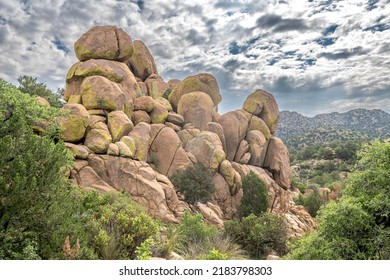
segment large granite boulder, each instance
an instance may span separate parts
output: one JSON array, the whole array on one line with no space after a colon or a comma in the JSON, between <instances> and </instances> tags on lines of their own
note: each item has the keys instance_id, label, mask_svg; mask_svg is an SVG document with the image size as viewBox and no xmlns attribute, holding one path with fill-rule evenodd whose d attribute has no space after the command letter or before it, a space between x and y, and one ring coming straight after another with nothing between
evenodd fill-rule
<instances>
[{"instance_id":1,"label":"large granite boulder","mask_svg":"<svg viewBox=\"0 0 390 280\"><path fill-rule=\"evenodd\" d=\"M208 127L208 123L212 121L213 102L209 95L203 92L194 92L183 95L178 104L177 112L184 117L184 123L190 123L196 128L202 130L206 130Z\"/></svg>"},{"instance_id":2,"label":"large granite boulder","mask_svg":"<svg viewBox=\"0 0 390 280\"><path fill-rule=\"evenodd\" d=\"M89 115L86 109L83 105L77 104L66 104L62 107L61 111L65 112L68 115L61 116L59 119L61 127L62 127L61 136L62 139L67 142L76 142L80 140L84 137L86 130L89 124Z\"/></svg>"},{"instance_id":3,"label":"large granite boulder","mask_svg":"<svg viewBox=\"0 0 390 280\"><path fill-rule=\"evenodd\" d=\"M212 100L214 105L218 105L222 99L216 79L211 75L206 73L202 73L192 76L188 77L182 81L176 86L174 88L170 94L168 98L174 110L177 110L178 105L180 100L182 96L188 93L200 91L205 93L209 95Z\"/></svg>"},{"instance_id":4,"label":"large granite boulder","mask_svg":"<svg viewBox=\"0 0 390 280\"><path fill-rule=\"evenodd\" d=\"M254 92L248 96L243 105L243 110L244 110L262 119L268 127L272 135L275 133L279 117L279 111L278 106L272 94L269 93L263 90L258 89Z\"/></svg>"},{"instance_id":5,"label":"large granite boulder","mask_svg":"<svg viewBox=\"0 0 390 280\"><path fill-rule=\"evenodd\" d=\"M228 160L233 161L235 157L238 147L241 142L245 137L248 126L248 120L242 112L238 111L231 111L221 116L218 123L222 126L224 133L226 144L226 152Z\"/></svg>"},{"instance_id":6,"label":"large granite boulder","mask_svg":"<svg viewBox=\"0 0 390 280\"><path fill-rule=\"evenodd\" d=\"M127 62L130 69L135 76L140 78L144 82L150 75L154 74L158 74L154 59L150 52L143 42L138 40L133 41L134 52L131 57Z\"/></svg>"},{"instance_id":7,"label":"large granite boulder","mask_svg":"<svg viewBox=\"0 0 390 280\"><path fill-rule=\"evenodd\" d=\"M124 61L130 58L133 53L133 45L130 36L120 28L113 26L97 26L92 28L85 33L75 42L74 47L77 58L81 61L84 61L90 59L102 59Z\"/></svg>"}]
</instances>

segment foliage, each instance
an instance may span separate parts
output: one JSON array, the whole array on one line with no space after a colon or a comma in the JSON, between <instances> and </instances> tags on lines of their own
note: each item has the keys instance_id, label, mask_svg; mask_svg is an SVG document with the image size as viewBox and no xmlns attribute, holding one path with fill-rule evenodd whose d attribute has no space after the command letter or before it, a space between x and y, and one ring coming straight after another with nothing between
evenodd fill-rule
<instances>
[{"instance_id":1,"label":"foliage","mask_svg":"<svg viewBox=\"0 0 390 280\"><path fill-rule=\"evenodd\" d=\"M120 193L108 194L101 198L95 203L90 203L92 197L87 195L87 200L95 211L92 211L89 223L89 229L93 237L93 244L100 258L107 259L135 259L137 258L144 259L151 255L151 248L157 239L159 228L156 222L149 216L135 203L131 199L129 195Z\"/></svg>"},{"instance_id":2,"label":"foliage","mask_svg":"<svg viewBox=\"0 0 390 280\"><path fill-rule=\"evenodd\" d=\"M72 243L78 239L81 247L78 254L78 258L95 258L88 245L88 239L85 233L83 220L81 215L83 210L75 195L75 189L63 173L71 166L72 158L62 142L54 143L55 130L47 130L45 134L40 136L34 134L31 127L40 121L47 121L55 117L56 110L40 104L33 98L19 91L4 81L0 80L0 231L0 258L5 259L42 259L63 258L63 244L68 235Z\"/></svg>"},{"instance_id":3,"label":"foliage","mask_svg":"<svg viewBox=\"0 0 390 280\"><path fill-rule=\"evenodd\" d=\"M57 108L62 107L62 103L61 100L63 96L64 92L64 90L59 88L55 94L52 90L51 90L43 83L39 83L36 78L34 78L30 76L24 76L21 76L17 79L19 83L19 85L18 89L22 92L30 95L31 96L40 96L46 99L52 106L57 107Z\"/></svg>"},{"instance_id":4,"label":"foliage","mask_svg":"<svg viewBox=\"0 0 390 280\"><path fill-rule=\"evenodd\" d=\"M300 194L297 201L295 202L299 205L303 205L307 211L312 217L316 217L317 213L321 206L325 204L328 200L327 198L322 198L319 192L318 187L314 186L308 188L309 191L306 191L305 195Z\"/></svg>"},{"instance_id":5,"label":"foliage","mask_svg":"<svg viewBox=\"0 0 390 280\"><path fill-rule=\"evenodd\" d=\"M247 251L248 251L252 258L259 259L265 256L273 250L275 250L280 254L286 253L287 229L285 222L282 217L267 212L257 216L253 214L240 220L233 220L225 222L225 233L228 235L239 244Z\"/></svg>"},{"instance_id":6,"label":"foliage","mask_svg":"<svg viewBox=\"0 0 390 280\"><path fill-rule=\"evenodd\" d=\"M319 211L319 227L316 231L306 235L295 243L288 258L293 259L390 259L390 193L389 189L390 183L390 142L375 142L370 145L365 145L362 151L358 152L359 160L356 166L356 171L351 174L349 182L345 189L339 203L331 202Z\"/></svg>"},{"instance_id":7,"label":"foliage","mask_svg":"<svg viewBox=\"0 0 390 280\"><path fill-rule=\"evenodd\" d=\"M213 248L208 252L209 253L205 256L200 258L202 259L207 260L228 260L228 255L224 253L219 252L217 249Z\"/></svg>"},{"instance_id":8,"label":"foliage","mask_svg":"<svg viewBox=\"0 0 390 280\"><path fill-rule=\"evenodd\" d=\"M163 93L162 97L168 100L170 93L171 95L172 89L170 88L168 89Z\"/></svg>"},{"instance_id":9,"label":"foliage","mask_svg":"<svg viewBox=\"0 0 390 280\"><path fill-rule=\"evenodd\" d=\"M240 217L244 217L253 214L258 215L266 211L269 207L268 192L267 188L263 181L256 176L256 174L251 171L247 176L245 176L242 182L243 190L243 196L241 200L241 204L239 208L239 213Z\"/></svg>"},{"instance_id":10,"label":"foliage","mask_svg":"<svg viewBox=\"0 0 390 280\"><path fill-rule=\"evenodd\" d=\"M224 235L216 228L203 222L201 213L191 214L190 212L186 211L182 217L180 224L176 226L170 226L167 230L167 239L163 245L163 256L167 256L169 252L176 251L186 259L247 259L247 253L228 236Z\"/></svg>"},{"instance_id":11,"label":"foliage","mask_svg":"<svg viewBox=\"0 0 390 280\"><path fill-rule=\"evenodd\" d=\"M191 166L184 170L179 171L170 177L171 181L175 187L184 197L185 201L191 204L195 204L197 202L207 202L214 191L214 186L212 182L211 175L208 169L201 164L198 163Z\"/></svg>"}]
</instances>

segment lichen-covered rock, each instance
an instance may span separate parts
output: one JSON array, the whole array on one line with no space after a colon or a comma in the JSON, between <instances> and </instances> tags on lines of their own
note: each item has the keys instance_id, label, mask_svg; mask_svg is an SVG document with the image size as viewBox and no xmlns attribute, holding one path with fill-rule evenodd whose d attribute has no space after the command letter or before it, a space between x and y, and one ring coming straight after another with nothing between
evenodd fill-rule
<instances>
[{"instance_id":1,"label":"lichen-covered rock","mask_svg":"<svg viewBox=\"0 0 390 280\"><path fill-rule=\"evenodd\" d=\"M268 127L263 120L256 116L251 116L249 123L248 130L249 131L253 130L257 130L261 132L267 140L271 137L271 133Z\"/></svg>"},{"instance_id":2,"label":"lichen-covered rock","mask_svg":"<svg viewBox=\"0 0 390 280\"><path fill-rule=\"evenodd\" d=\"M121 141L122 142L116 142L115 144L118 148L120 157L121 156L131 158L133 157L133 152L129 147L129 146L125 144L125 143Z\"/></svg>"},{"instance_id":3,"label":"lichen-covered rock","mask_svg":"<svg viewBox=\"0 0 390 280\"><path fill-rule=\"evenodd\" d=\"M133 102L131 97L124 93L116 83L112 82L106 78L101 76L92 76L84 79L81 85L81 90L82 102L86 109L92 110L95 109L106 110L111 111L115 111L119 110L124 111L128 114L131 114L131 110L133 106Z\"/></svg>"},{"instance_id":4,"label":"lichen-covered rock","mask_svg":"<svg viewBox=\"0 0 390 280\"><path fill-rule=\"evenodd\" d=\"M97 26L92 28L85 33L75 42L74 47L77 58L81 61L84 61L90 59L106 59L111 60L124 61L131 57L133 53L133 48L132 41L129 35L120 28L113 26Z\"/></svg>"},{"instance_id":5,"label":"lichen-covered rock","mask_svg":"<svg viewBox=\"0 0 390 280\"><path fill-rule=\"evenodd\" d=\"M215 122L209 122L207 125L207 129L208 131L216 133L219 137L223 146L224 151L226 152L227 150L226 146L226 142L223 129L221 125L219 123Z\"/></svg>"},{"instance_id":6,"label":"lichen-covered rock","mask_svg":"<svg viewBox=\"0 0 390 280\"><path fill-rule=\"evenodd\" d=\"M291 185L291 177L290 160L289 153L287 148L282 141L282 140L276 137L271 137L268 147L267 152L264 163L264 167L270 170L274 174L275 182L285 189L287 190Z\"/></svg>"},{"instance_id":7,"label":"lichen-covered rock","mask_svg":"<svg viewBox=\"0 0 390 280\"><path fill-rule=\"evenodd\" d=\"M154 108L149 115L150 117L151 123L156 124L164 124L168 116L168 111L166 107L162 105L158 102L154 102Z\"/></svg>"},{"instance_id":8,"label":"lichen-covered rock","mask_svg":"<svg viewBox=\"0 0 390 280\"><path fill-rule=\"evenodd\" d=\"M270 130L271 134L275 133L279 117L279 111L278 106L272 94L269 93L263 90L258 89L247 97L247 98L243 105L243 110L245 110L252 114L257 116L263 120Z\"/></svg>"},{"instance_id":9,"label":"lichen-covered rock","mask_svg":"<svg viewBox=\"0 0 390 280\"><path fill-rule=\"evenodd\" d=\"M122 137L129 134L130 132L134 127L133 123L123 111L114 111L109 113L107 118L108 122L108 127L112 137L112 141L114 142L118 142Z\"/></svg>"},{"instance_id":10,"label":"lichen-covered rock","mask_svg":"<svg viewBox=\"0 0 390 280\"><path fill-rule=\"evenodd\" d=\"M212 181L215 187L215 191L213 195L212 201L220 207L226 219L231 219L237 216L237 210L240 204L241 199L243 195L242 187L238 191L238 192L233 195L231 193L231 187L227 183L222 175L218 173L213 175Z\"/></svg>"},{"instance_id":11,"label":"lichen-covered rock","mask_svg":"<svg viewBox=\"0 0 390 280\"><path fill-rule=\"evenodd\" d=\"M212 121L213 102L209 95L203 92L194 92L188 93L182 96L178 104L177 112L184 117L184 123L192 123L193 126L201 130L207 130L207 124Z\"/></svg>"},{"instance_id":12,"label":"lichen-covered rock","mask_svg":"<svg viewBox=\"0 0 390 280\"><path fill-rule=\"evenodd\" d=\"M226 142L226 154L228 160L233 161L234 159L239 145L244 138L248 127L248 120L242 112L238 111L233 111L222 115L218 122L222 126Z\"/></svg>"},{"instance_id":13,"label":"lichen-covered rock","mask_svg":"<svg viewBox=\"0 0 390 280\"><path fill-rule=\"evenodd\" d=\"M256 130L252 130L247 132L246 139L247 143L248 141L249 147L249 152L251 155L251 157L249 161L249 164L261 167L264 165L264 162L267 151L268 145L268 143L265 137L260 131Z\"/></svg>"},{"instance_id":14,"label":"lichen-covered rock","mask_svg":"<svg viewBox=\"0 0 390 280\"><path fill-rule=\"evenodd\" d=\"M185 145L190 141L190 140L194 138L200 134L200 130L198 129L193 128L189 129L186 129L182 130L177 133L179 135L180 139L184 146Z\"/></svg>"},{"instance_id":15,"label":"lichen-covered rock","mask_svg":"<svg viewBox=\"0 0 390 280\"><path fill-rule=\"evenodd\" d=\"M150 75L154 74L158 74L154 59L150 52L143 42L136 39L133 43L134 51L132 56L127 63L130 69L135 76L138 77L144 82Z\"/></svg>"},{"instance_id":16,"label":"lichen-covered rock","mask_svg":"<svg viewBox=\"0 0 390 280\"><path fill-rule=\"evenodd\" d=\"M151 122L150 117L148 113L144 111L134 111L132 115L132 121L134 125L136 125L141 122L144 122L149 124Z\"/></svg>"},{"instance_id":17,"label":"lichen-covered rock","mask_svg":"<svg viewBox=\"0 0 390 280\"><path fill-rule=\"evenodd\" d=\"M168 111L169 112L173 111L172 107L168 100L162 97L158 97L154 99L155 101L156 102L157 102L165 107Z\"/></svg>"},{"instance_id":18,"label":"lichen-covered rock","mask_svg":"<svg viewBox=\"0 0 390 280\"><path fill-rule=\"evenodd\" d=\"M239 145L235 156L234 161L239 162L240 162L241 158L247 153L249 149L249 145L247 141L245 139L241 141Z\"/></svg>"},{"instance_id":19,"label":"lichen-covered rock","mask_svg":"<svg viewBox=\"0 0 390 280\"><path fill-rule=\"evenodd\" d=\"M112 138L110 133L106 124L102 123L98 123L87 133L84 144L92 151L95 153L100 154L105 154L107 151L109 144L112 143Z\"/></svg>"},{"instance_id":20,"label":"lichen-covered rock","mask_svg":"<svg viewBox=\"0 0 390 280\"><path fill-rule=\"evenodd\" d=\"M226 154L223 150L222 144L217 134L207 131L201 131L199 135L189 141L188 142L185 147L186 150L194 155L198 161L213 172L217 172L219 168L220 163L226 158Z\"/></svg>"},{"instance_id":21,"label":"lichen-covered rock","mask_svg":"<svg viewBox=\"0 0 390 280\"><path fill-rule=\"evenodd\" d=\"M150 125L143 122L139 123L138 123L130 133L129 136L134 139L136 149L135 153L134 158L139 160L142 161L147 161L149 149L149 141L150 137L149 134L151 130L151 126Z\"/></svg>"},{"instance_id":22,"label":"lichen-covered rock","mask_svg":"<svg viewBox=\"0 0 390 280\"><path fill-rule=\"evenodd\" d=\"M126 95L130 99L134 99L140 91L142 91L134 76L127 67L125 63L100 59L92 59L87 61L74 64L68 72L66 80L66 87L64 97L69 103L69 98L74 95L81 95L81 84L84 78L94 76L100 76L105 78L116 84Z\"/></svg>"},{"instance_id":23,"label":"lichen-covered rock","mask_svg":"<svg viewBox=\"0 0 390 280\"><path fill-rule=\"evenodd\" d=\"M65 142L65 145L70 151L76 159L87 159L89 154L89 153L85 146L81 145L77 145L70 143Z\"/></svg>"},{"instance_id":24,"label":"lichen-covered rock","mask_svg":"<svg viewBox=\"0 0 390 280\"><path fill-rule=\"evenodd\" d=\"M107 154L110 155L115 156L119 156L119 147L113 143L110 143L108 147Z\"/></svg>"},{"instance_id":25,"label":"lichen-covered rock","mask_svg":"<svg viewBox=\"0 0 390 280\"><path fill-rule=\"evenodd\" d=\"M80 104L65 104L60 110L68 113L68 114L59 118L60 124L62 128L61 134L61 138L65 141L74 143L80 140L84 137L86 130L89 124L89 116L88 112L84 106Z\"/></svg>"},{"instance_id":26,"label":"lichen-covered rock","mask_svg":"<svg viewBox=\"0 0 390 280\"><path fill-rule=\"evenodd\" d=\"M144 111L148 113L149 113L154 109L155 103L152 97L148 96L143 96L136 98L134 101L134 109L135 111L140 110Z\"/></svg>"},{"instance_id":27,"label":"lichen-covered rock","mask_svg":"<svg viewBox=\"0 0 390 280\"><path fill-rule=\"evenodd\" d=\"M134 154L135 156L136 149L136 145L135 140L131 137L129 136L125 136L121 138L120 142L122 142L128 146L131 152L132 158Z\"/></svg>"},{"instance_id":28,"label":"lichen-covered rock","mask_svg":"<svg viewBox=\"0 0 390 280\"><path fill-rule=\"evenodd\" d=\"M166 83L164 81L160 76L156 74L151 74L145 81L145 83L148 89L148 95L155 99L159 97L162 97L166 90L167 91L169 89L169 85Z\"/></svg>"},{"instance_id":29,"label":"lichen-covered rock","mask_svg":"<svg viewBox=\"0 0 390 280\"><path fill-rule=\"evenodd\" d=\"M177 110L178 105L181 98L185 94L198 91L203 92L209 95L212 100L214 105L218 105L222 99L216 79L211 75L206 73L203 73L188 77L181 82L173 89L168 98L174 110Z\"/></svg>"}]
</instances>

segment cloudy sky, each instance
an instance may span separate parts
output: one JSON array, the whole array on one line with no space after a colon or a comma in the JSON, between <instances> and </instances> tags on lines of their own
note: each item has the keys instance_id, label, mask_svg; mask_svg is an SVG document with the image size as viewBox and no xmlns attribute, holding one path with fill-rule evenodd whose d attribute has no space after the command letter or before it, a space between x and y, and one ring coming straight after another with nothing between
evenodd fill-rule
<instances>
[{"instance_id":1,"label":"cloudy sky","mask_svg":"<svg viewBox=\"0 0 390 280\"><path fill-rule=\"evenodd\" d=\"M0 0L0 77L16 84L17 76L28 75L36 77L53 89L64 86L64 78L69 68L76 60L73 49L74 42L91 27L97 25L116 25L123 28L133 39L143 40L154 56L159 72L166 81L202 72L212 73L217 79L223 96L220 113L240 108L246 96L259 87L274 94L281 110L297 111L309 116L330 111L343 111L363 107L368 109L377 108L390 112L390 0L286 0L282 1L244 0L193 0L189 1L175 0L101 0L91 1L69 0Z\"/></svg>"}]
</instances>

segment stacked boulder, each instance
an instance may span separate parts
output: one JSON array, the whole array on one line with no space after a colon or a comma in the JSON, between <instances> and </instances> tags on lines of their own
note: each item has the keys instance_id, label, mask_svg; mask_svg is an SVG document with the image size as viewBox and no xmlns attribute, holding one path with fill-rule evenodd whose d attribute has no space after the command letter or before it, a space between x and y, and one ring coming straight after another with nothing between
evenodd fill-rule
<instances>
[{"instance_id":1,"label":"stacked boulder","mask_svg":"<svg viewBox=\"0 0 390 280\"><path fill-rule=\"evenodd\" d=\"M61 118L63 128L62 138L75 157L75 165L70 175L80 186L101 191L127 190L136 201L146 207L150 214L167 222L178 222L185 209L197 210L210 222L222 228L224 220L235 217L243 194L242 180L251 170L267 184L272 207L271 211L285 215L291 225L290 232L292 236L299 235L315 226L315 221L302 209L297 209L290 196L291 177L288 151L282 141L274 136L279 116L278 106L273 96L262 90L257 90L248 96L241 109L220 115L217 109L222 99L216 79L210 74L202 73L188 77L181 81L175 80L165 82L158 73L153 57L142 41L133 41L122 29L112 26L93 27L75 43L75 52L79 61L72 66L67 75L65 97L67 103L62 109L68 113ZM196 163L200 163L210 170L216 190L210 202L190 205L185 202L168 178L179 170L183 170Z\"/></svg>"}]
</instances>

